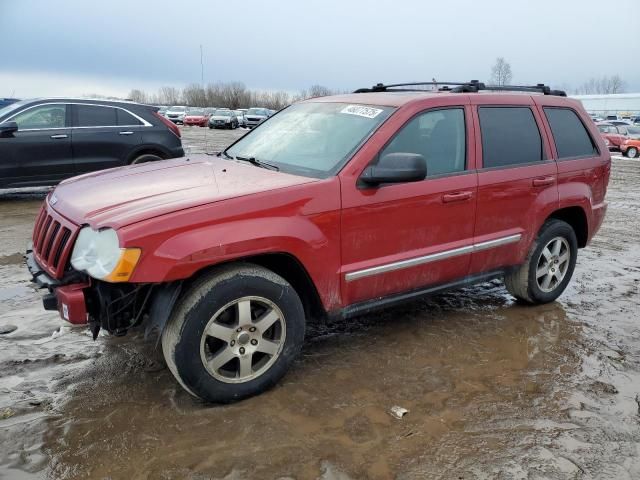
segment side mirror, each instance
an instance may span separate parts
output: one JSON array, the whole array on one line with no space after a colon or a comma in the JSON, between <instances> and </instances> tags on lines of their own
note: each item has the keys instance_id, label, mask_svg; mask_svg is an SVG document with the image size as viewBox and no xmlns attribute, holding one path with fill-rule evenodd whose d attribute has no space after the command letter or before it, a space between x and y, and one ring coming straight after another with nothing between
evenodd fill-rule
<instances>
[{"instance_id":1,"label":"side mirror","mask_svg":"<svg viewBox=\"0 0 640 480\"><path fill-rule=\"evenodd\" d=\"M420 181L425 179L427 175L427 166L425 158L422 155L413 153L391 153L382 156L376 165L372 165L366 168L360 177L360 181L369 186L376 186L386 183L400 183Z\"/></svg>"},{"instance_id":2,"label":"side mirror","mask_svg":"<svg viewBox=\"0 0 640 480\"><path fill-rule=\"evenodd\" d=\"M9 136L18 131L18 125L16 122L10 121L12 122L8 122L0 123L0 136Z\"/></svg>"}]
</instances>

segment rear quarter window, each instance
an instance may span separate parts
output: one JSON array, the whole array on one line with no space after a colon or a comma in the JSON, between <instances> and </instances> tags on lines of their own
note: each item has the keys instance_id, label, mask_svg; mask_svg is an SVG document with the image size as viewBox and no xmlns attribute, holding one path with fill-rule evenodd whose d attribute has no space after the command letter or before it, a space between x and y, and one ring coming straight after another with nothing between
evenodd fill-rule
<instances>
[{"instance_id":1,"label":"rear quarter window","mask_svg":"<svg viewBox=\"0 0 640 480\"><path fill-rule=\"evenodd\" d=\"M598 155L598 151L594 142L578 116L574 111L568 108L557 108L543 108L544 112L549 123L559 159L566 159L588 157Z\"/></svg>"},{"instance_id":2,"label":"rear quarter window","mask_svg":"<svg viewBox=\"0 0 640 480\"><path fill-rule=\"evenodd\" d=\"M522 165L542 161L542 139L533 113L529 107L515 107L479 107L478 112L481 130L483 158L483 168L489 168Z\"/></svg>"},{"instance_id":3,"label":"rear quarter window","mask_svg":"<svg viewBox=\"0 0 640 480\"><path fill-rule=\"evenodd\" d=\"M118 108L116 109L117 125L120 126L137 126L143 124L139 120L129 113L124 110Z\"/></svg>"}]
</instances>

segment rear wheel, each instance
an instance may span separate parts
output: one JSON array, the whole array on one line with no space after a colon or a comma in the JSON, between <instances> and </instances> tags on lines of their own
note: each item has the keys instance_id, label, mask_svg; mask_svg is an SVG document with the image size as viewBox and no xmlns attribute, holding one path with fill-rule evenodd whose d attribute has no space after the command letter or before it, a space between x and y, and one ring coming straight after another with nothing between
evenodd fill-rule
<instances>
[{"instance_id":1,"label":"rear wheel","mask_svg":"<svg viewBox=\"0 0 640 480\"><path fill-rule=\"evenodd\" d=\"M629 147L626 152L626 156L630 158L638 158L639 154L639 149L635 147Z\"/></svg>"},{"instance_id":2,"label":"rear wheel","mask_svg":"<svg viewBox=\"0 0 640 480\"><path fill-rule=\"evenodd\" d=\"M196 282L176 307L162 335L162 345L164 356L171 371L184 388L193 395L209 402L226 403L238 400L263 392L277 383L285 374L300 350L304 339L305 317L301 301L294 289L283 278L268 270L249 263L221 268Z\"/></svg>"},{"instance_id":3,"label":"rear wheel","mask_svg":"<svg viewBox=\"0 0 640 480\"><path fill-rule=\"evenodd\" d=\"M159 156L155 154L143 154L133 159L130 163L131 164L137 164L150 162L162 160L162 157Z\"/></svg>"},{"instance_id":4,"label":"rear wheel","mask_svg":"<svg viewBox=\"0 0 640 480\"><path fill-rule=\"evenodd\" d=\"M564 290L572 277L577 257L577 241L575 233L572 227L564 221L553 219L544 224L532 246L525 263L505 276L505 285L507 289L513 296L522 301L534 304L548 303L554 301Z\"/></svg>"}]
</instances>

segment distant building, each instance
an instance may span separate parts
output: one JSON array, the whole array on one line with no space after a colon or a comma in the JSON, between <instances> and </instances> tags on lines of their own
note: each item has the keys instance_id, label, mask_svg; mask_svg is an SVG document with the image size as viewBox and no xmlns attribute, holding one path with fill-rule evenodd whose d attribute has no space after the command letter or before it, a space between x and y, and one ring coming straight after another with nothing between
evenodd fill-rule
<instances>
[{"instance_id":1,"label":"distant building","mask_svg":"<svg viewBox=\"0 0 640 480\"><path fill-rule=\"evenodd\" d=\"M621 94L578 95L571 95L571 97L580 100L587 112L603 116L616 114L620 116L633 115L640 115L640 93L625 93Z\"/></svg>"}]
</instances>

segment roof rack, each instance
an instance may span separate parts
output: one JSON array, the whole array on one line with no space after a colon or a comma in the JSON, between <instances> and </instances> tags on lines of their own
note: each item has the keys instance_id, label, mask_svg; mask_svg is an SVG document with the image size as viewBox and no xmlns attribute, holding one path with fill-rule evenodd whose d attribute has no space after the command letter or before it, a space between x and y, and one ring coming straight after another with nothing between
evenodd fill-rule
<instances>
[{"instance_id":1,"label":"roof rack","mask_svg":"<svg viewBox=\"0 0 640 480\"><path fill-rule=\"evenodd\" d=\"M550 95L566 97L566 92L562 90L554 90L547 86L541 83L531 86L507 85L487 85L477 80L472 80L468 82L418 82L391 84L386 85L379 83L370 88L361 88L354 91L354 93L386 92L389 91L423 91L422 89L414 88L398 88L402 87L433 86L439 91L444 91L456 93L474 93L482 90L489 91L507 91L524 92L541 93L545 95Z\"/></svg>"}]
</instances>

